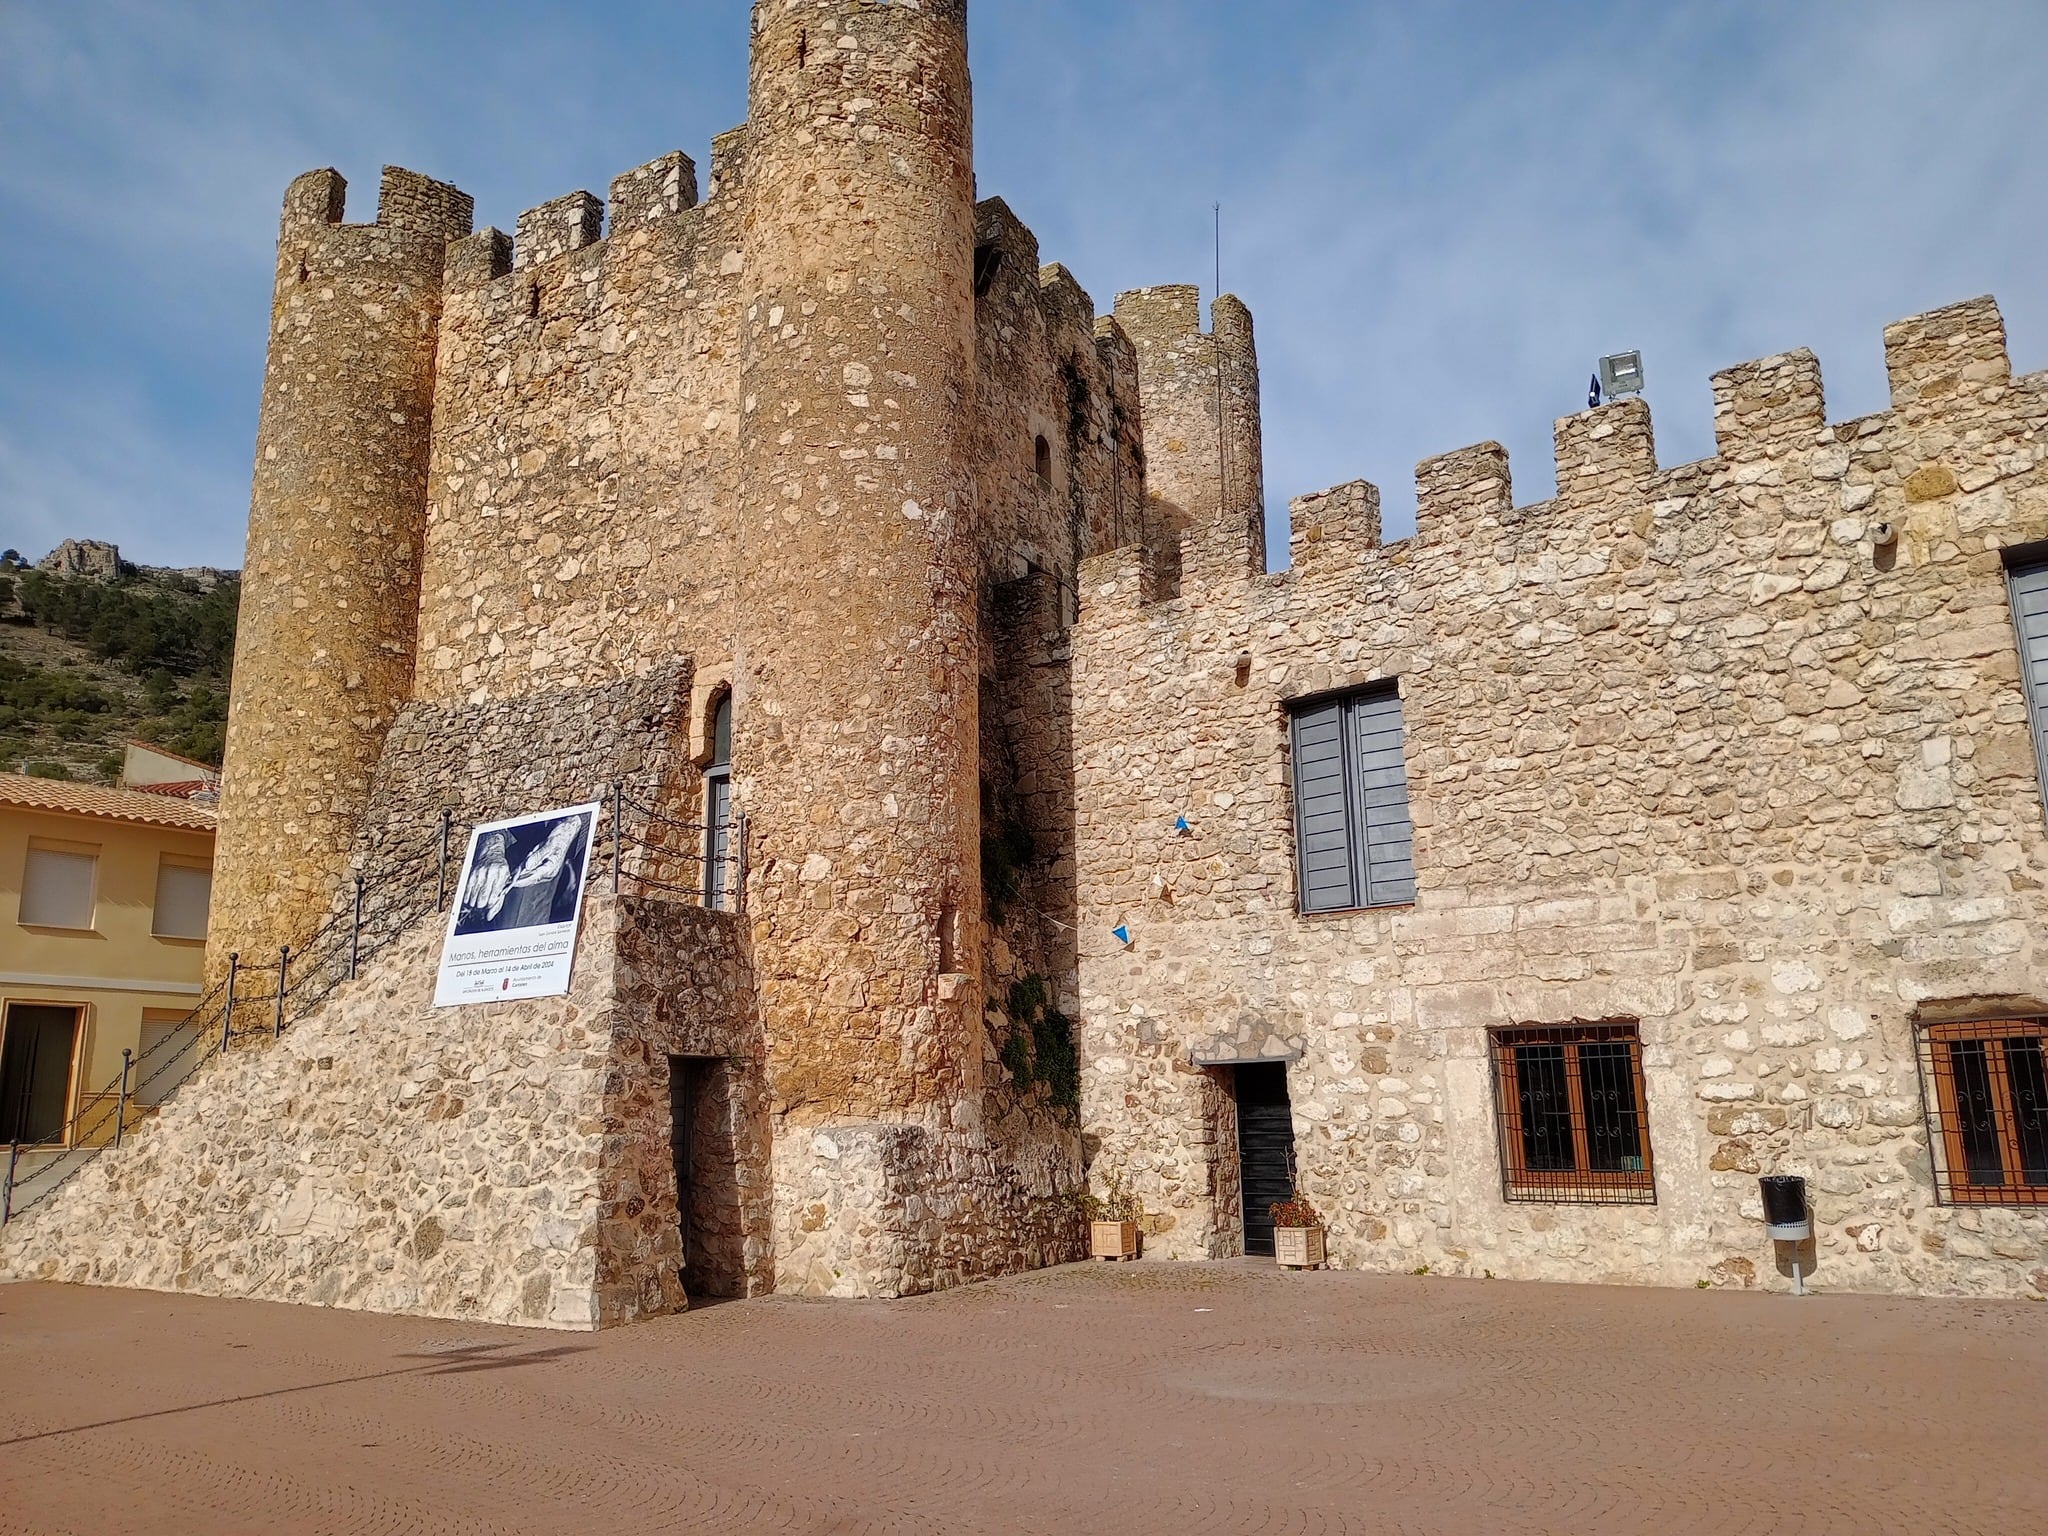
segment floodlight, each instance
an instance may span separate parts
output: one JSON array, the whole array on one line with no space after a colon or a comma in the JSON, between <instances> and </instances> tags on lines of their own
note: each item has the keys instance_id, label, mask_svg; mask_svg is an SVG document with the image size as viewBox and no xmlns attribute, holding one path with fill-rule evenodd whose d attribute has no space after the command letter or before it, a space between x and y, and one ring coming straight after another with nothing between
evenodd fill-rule
<instances>
[{"instance_id":1,"label":"floodlight","mask_svg":"<svg viewBox=\"0 0 2048 1536\"><path fill-rule=\"evenodd\" d=\"M1640 394L1645 387L1640 352L1632 351L1600 357L1598 368L1603 395L1610 400L1629 395Z\"/></svg>"}]
</instances>

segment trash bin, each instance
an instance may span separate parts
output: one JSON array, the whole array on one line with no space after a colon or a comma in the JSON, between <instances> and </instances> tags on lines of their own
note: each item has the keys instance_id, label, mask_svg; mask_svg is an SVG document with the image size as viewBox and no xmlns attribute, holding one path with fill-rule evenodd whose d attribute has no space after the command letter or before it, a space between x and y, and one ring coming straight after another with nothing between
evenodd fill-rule
<instances>
[{"instance_id":1,"label":"trash bin","mask_svg":"<svg viewBox=\"0 0 2048 1536\"><path fill-rule=\"evenodd\" d=\"M1785 1242L1803 1242L1813 1235L1804 1177L1787 1175L1760 1177L1761 1196L1770 1239Z\"/></svg>"}]
</instances>

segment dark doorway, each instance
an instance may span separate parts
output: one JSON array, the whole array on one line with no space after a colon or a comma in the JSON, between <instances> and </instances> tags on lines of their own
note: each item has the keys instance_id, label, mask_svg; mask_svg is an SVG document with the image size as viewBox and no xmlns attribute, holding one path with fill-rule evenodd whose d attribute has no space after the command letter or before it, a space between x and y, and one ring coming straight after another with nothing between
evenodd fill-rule
<instances>
[{"instance_id":1,"label":"dark doorway","mask_svg":"<svg viewBox=\"0 0 2048 1536\"><path fill-rule=\"evenodd\" d=\"M685 1292L693 1298L744 1296L744 1232L740 1209L734 1129L733 1074L724 1058L669 1056L673 1154Z\"/></svg>"},{"instance_id":2,"label":"dark doorway","mask_svg":"<svg viewBox=\"0 0 2048 1536\"><path fill-rule=\"evenodd\" d=\"M0 1143L53 1143L63 1141L69 1103L73 1062L83 1010L71 1005L11 1004L5 1013L4 1040L0 1040Z\"/></svg>"},{"instance_id":3,"label":"dark doorway","mask_svg":"<svg viewBox=\"0 0 2048 1536\"><path fill-rule=\"evenodd\" d=\"M1245 1254L1271 1256L1274 1252L1274 1224L1269 1207L1293 1194L1294 1138L1285 1062L1240 1063L1234 1070L1242 1196L1244 1248Z\"/></svg>"}]
</instances>

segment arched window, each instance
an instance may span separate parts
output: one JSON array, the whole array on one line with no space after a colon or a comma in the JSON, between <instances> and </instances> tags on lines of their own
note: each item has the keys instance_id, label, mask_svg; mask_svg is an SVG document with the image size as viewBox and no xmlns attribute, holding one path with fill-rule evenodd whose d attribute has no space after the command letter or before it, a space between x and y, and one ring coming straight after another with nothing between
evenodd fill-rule
<instances>
[{"instance_id":1,"label":"arched window","mask_svg":"<svg viewBox=\"0 0 2048 1536\"><path fill-rule=\"evenodd\" d=\"M706 841L705 846L705 905L713 910L726 910L735 887L734 850L732 842L731 748L733 710L729 691L719 698L713 718L711 763L704 769Z\"/></svg>"},{"instance_id":2,"label":"arched window","mask_svg":"<svg viewBox=\"0 0 2048 1536\"><path fill-rule=\"evenodd\" d=\"M1053 484L1052 473L1052 454L1050 445L1044 435L1039 435L1035 442L1035 465L1037 478L1042 488L1051 489Z\"/></svg>"}]
</instances>

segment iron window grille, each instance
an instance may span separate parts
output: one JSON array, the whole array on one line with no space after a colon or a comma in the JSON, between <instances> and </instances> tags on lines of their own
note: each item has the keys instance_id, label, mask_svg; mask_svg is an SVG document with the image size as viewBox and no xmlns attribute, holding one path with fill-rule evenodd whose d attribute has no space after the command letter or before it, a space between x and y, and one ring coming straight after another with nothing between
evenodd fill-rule
<instances>
[{"instance_id":1,"label":"iron window grille","mask_svg":"<svg viewBox=\"0 0 2048 1536\"><path fill-rule=\"evenodd\" d=\"M2048 1018L2034 1018L1929 1024L1919 1031L1918 1055L1924 1109L1927 1115L1937 1200L1948 1205L2048 1206Z\"/></svg>"},{"instance_id":2,"label":"iron window grille","mask_svg":"<svg viewBox=\"0 0 2048 1536\"><path fill-rule=\"evenodd\" d=\"M1656 1196L1638 1030L1635 1024L1607 1024L1514 1028L1492 1030L1490 1039L1502 1167L1503 1198L1510 1203L1656 1204Z\"/></svg>"}]
</instances>

